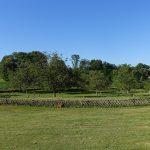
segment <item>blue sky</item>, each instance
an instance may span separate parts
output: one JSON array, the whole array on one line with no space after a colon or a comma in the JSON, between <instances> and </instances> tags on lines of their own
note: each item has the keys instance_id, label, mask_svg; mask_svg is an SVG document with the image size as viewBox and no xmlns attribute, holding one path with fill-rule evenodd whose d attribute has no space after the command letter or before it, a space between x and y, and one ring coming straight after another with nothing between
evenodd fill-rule
<instances>
[{"instance_id":1,"label":"blue sky","mask_svg":"<svg viewBox=\"0 0 150 150\"><path fill-rule=\"evenodd\" d=\"M94 59L92 58L100 59L116 64L128 63L134 65L141 62L150 65L150 8L150 0L0 0L0 59L5 55L10 54L15 51L29 51L36 50L52 52L56 51L66 57L70 57L73 53L80 54L80 58Z\"/></svg>"}]
</instances>

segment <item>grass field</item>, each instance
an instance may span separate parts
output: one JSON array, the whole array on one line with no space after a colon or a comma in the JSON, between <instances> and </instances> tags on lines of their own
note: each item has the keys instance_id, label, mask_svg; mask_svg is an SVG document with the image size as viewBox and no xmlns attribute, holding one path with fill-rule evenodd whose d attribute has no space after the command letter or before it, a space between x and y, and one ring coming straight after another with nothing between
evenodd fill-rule
<instances>
[{"instance_id":1,"label":"grass field","mask_svg":"<svg viewBox=\"0 0 150 150\"><path fill-rule=\"evenodd\" d=\"M107 99L111 98L112 99L126 99L133 98L132 96L124 95L126 96L122 95L110 94L109 93L105 94L102 93L100 96L96 96L96 94L94 93L57 93L57 96L55 97L53 97L53 93L28 93L28 95L24 94L26 93L14 92L8 92L10 93L5 92L4 93L0 93L0 97L5 97L5 96L9 98L22 99L29 99L27 100L34 99L43 100L52 99L61 100L59 99L64 100L86 100L84 99L90 100L94 100Z\"/></svg>"},{"instance_id":2,"label":"grass field","mask_svg":"<svg viewBox=\"0 0 150 150\"><path fill-rule=\"evenodd\" d=\"M83 108L57 109L53 109L41 107L26 107L4 106L0 106L0 149L5 150L43 150L109 150L150 150L150 107L119 108L109 109Z\"/></svg>"},{"instance_id":3,"label":"grass field","mask_svg":"<svg viewBox=\"0 0 150 150\"><path fill-rule=\"evenodd\" d=\"M98 96L97 97L95 93L57 93L57 97L53 97L53 94L51 93L44 93L40 94L36 93L28 93L28 95L24 94L26 93L14 92L8 92L10 93L5 92L4 93L0 93L0 98L5 98L3 97L10 98L28 100L59 100L106 100L123 100L137 98L149 98L150 96L149 94L143 93L137 93L134 97L129 95L121 95L106 93L102 93L102 94Z\"/></svg>"},{"instance_id":4,"label":"grass field","mask_svg":"<svg viewBox=\"0 0 150 150\"><path fill-rule=\"evenodd\" d=\"M128 95L124 93L121 93L115 90L111 90L103 91L100 95L99 93L98 97L94 91L92 93L91 91L89 92L80 91L74 92L66 92L68 91L57 93L57 97L53 97L53 93L48 92L46 91L42 91L32 90L26 94L22 92L12 92L10 91L8 92L4 90L3 91L1 90L0 94L0 98L4 98L5 97L9 98L22 99L33 100L31 99L42 100L51 100L49 99L58 100L102 100L108 99L113 100L113 99L117 100L128 99L132 99L133 97L132 95ZM134 90L134 98L139 98L150 97L150 95L149 93L145 93L144 90L139 90L141 91L136 90L135 92Z\"/></svg>"},{"instance_id":5,"label":"grass field","mask_svg":"<svg viewBox=\"0 0 150 150\"><path fill-rule=\"evenodd\" d=\"M0 90L5 89L8 87L8 83L6 82L0 77Z\"/></svg>"}]
</instances>

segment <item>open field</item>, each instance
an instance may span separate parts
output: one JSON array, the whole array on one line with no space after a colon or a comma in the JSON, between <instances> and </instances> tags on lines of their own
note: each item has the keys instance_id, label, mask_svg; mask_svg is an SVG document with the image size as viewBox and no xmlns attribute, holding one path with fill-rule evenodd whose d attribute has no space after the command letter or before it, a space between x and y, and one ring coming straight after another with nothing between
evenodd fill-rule
<instances>
[{"instance_id":1,"label":"open field","mask_svg":"<svg viewBox=\"0 0 150 150\"><path fill-rule=\"evenodd\" d=\"M41 107L26 107L4 106L0 106L0 149L4 149L8 150L12 149L21 150L19 149L30 150L30 149L35 150L41 149L44 150L50 149L55 150L77 150L81 149L92 150L130 150L146 150L150 149L150 107L119 108L109 109L83 108L57 109L53 109Z\"/></svg>"},{"instance_id":2,"label":"open field","mask_svg":"<svg viewBox=\"0 0 150 150\"><path fill-rule=\"evenodd\" d=\"M2 91L4 92L0 92L0 97L2 98L6 97L7 98L24 99L30 100L34 99L39 100L52 100L50 99L57 100L103 100L107 99L112 100L122 100L136 98L149 98L150 96L150 94L148 93L143 92L139 91L140 92L136 91L134 94L134 98L132 95L128 95L123 93L121 93L114 91L105 91L98 95L98 96L93 92L67 92L57 93L57 96L55 97L53 97L53 93L43 92L45 91L39 92L35 91L31 91L27 94L20 92L12 92Z\"/></svg>"}]
</instances>

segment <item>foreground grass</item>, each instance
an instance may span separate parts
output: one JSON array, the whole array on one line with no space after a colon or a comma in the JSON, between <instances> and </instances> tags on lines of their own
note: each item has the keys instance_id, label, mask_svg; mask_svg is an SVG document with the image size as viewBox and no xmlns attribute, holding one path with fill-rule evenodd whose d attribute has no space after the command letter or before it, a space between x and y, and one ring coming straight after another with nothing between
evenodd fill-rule
<instances>
[{"instance_id":1,"label":"foreground grass","mask_svg":"<svg viewBox=\"0 0 150 150\"><path fill-rule=\"evenodd\" d=\"M57 109L53 109L41 107L30 107L0 106L0 149L7 150L13 149L18 150L56 150L80 150L78 149L92 150L146 150L150 149L150 107L119 108L109 109L83 108Z\"/></svg>"}]
</instances>

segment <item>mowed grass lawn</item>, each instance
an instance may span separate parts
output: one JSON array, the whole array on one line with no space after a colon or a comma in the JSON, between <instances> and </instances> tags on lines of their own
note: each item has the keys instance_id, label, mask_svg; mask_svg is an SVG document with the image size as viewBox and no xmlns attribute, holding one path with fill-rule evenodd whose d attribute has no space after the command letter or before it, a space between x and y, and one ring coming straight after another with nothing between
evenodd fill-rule
<instances>
[{"instance_id":1,"label":"mowed grass lawn","mask_svg":"<svg viewBox=\"0 0 150 150\"><path fill-rule=\"evenodd\" d=\"M129 95L118 95L115 93L103 93L97 97L95 93L57 93L57 97L53 97L53 93L44 93L40 94L36 93L28 93L28 95L24 94L26 93L12 92L2 92L1 94L0 92L0 97L5 97L14 99L25 100L34 100L32 99L39 100L106 100L104 99L109 100L107 99L114 100L123 100L135 98L143 98L150 97L150 95L145 93L137 93L134 97Z\"/></svg>"},{"instance_id":2,"label":"mowed grass lawn","mask_svg":"<svg viewBox=\"0 0 150 150\"><path fill-rule=\"evenodd\" d=\"M3 150L69 150L133 150L150 150L150 107L142 107L120 108L102 108L66 108L58 109L54 108L36 107L10 106L0 106L0 149Z\"/></svg>"}]
</instances>

